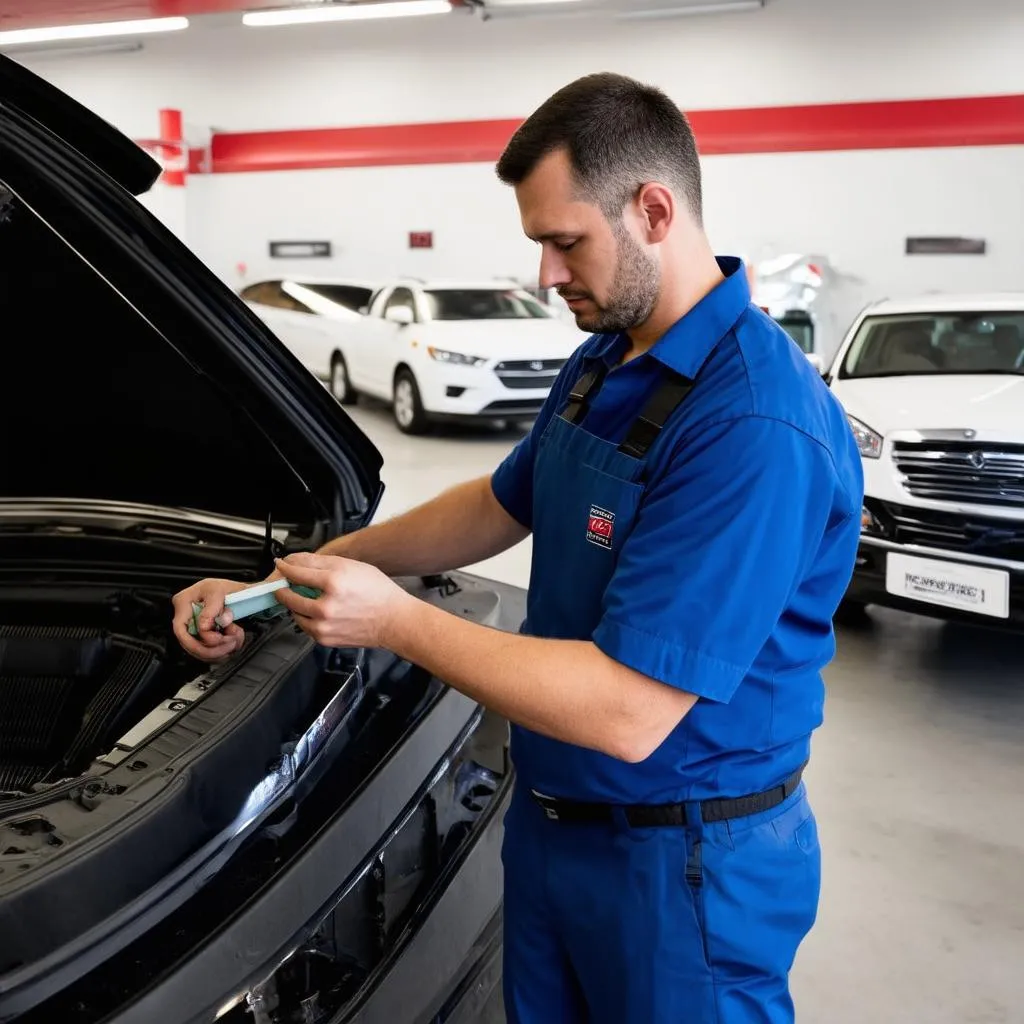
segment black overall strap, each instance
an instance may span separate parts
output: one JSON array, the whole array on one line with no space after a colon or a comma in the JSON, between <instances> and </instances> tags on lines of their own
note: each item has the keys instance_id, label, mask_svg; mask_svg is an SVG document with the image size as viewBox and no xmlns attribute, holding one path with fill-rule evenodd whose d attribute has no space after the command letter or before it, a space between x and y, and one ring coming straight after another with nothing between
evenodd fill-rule
<instances>
[{"instance_id":1,"label":"black overall strap","mask_svg":"<svg viewBox=\"0 0 1024 1024\"><path fill-rule=\"evenodd\" d=\"M663 372L662 380L628 431L618 450L631 457L643 459L671 415L686 398L694 386L695 381L666 367Z\"/></svg>"},{"instance_id":2,"label":"black overall strap","mask_svg":"<svg viewBox=\"0 0 1024 1024\"><path fill-rule=\"evenodd\" d=\"M592 368L581 376L571 390L567 403L561 414L561 418L572 424L576 424L582 420L589 409L590 404L600 390L608 369L607 365L602 359Z\"/></svg>"}]
</instances>

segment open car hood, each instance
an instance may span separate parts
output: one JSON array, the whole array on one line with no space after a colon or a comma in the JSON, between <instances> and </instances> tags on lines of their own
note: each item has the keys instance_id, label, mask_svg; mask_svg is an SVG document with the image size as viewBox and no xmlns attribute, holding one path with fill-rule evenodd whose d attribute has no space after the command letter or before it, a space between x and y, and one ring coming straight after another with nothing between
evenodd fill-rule
<instances>
[{"instance_id":1,"label":"open car hood","mask_svg":"<svg viewBox=\"0 0 1024 1024\"><path fill-rule=\"evenodd\" d=\"M321 385L227 286L133 197L154 184L161 168L134 143L96 115L10 59L0 55L0 333L7 393L0 407L0 429L5 437L0 502L63 499L141 504L293 526L303 538L355 528L369 520L380 496L382 456Z\"/></svg>"}]
</instances>

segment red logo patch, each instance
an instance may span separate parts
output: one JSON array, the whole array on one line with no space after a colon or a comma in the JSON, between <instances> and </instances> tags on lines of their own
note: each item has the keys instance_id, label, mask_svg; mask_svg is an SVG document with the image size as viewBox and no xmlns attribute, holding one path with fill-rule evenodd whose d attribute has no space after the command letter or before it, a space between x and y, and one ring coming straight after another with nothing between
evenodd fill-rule
<instances>
[{"instance_id":1,"label":"red logo patch","mask_svg":"<svg viewBox=\"0 0 1024 1024\"><path fill-rule=\"evenodd\" d=\"M615 514L595 505L590 508L586 538L588 542L608 549L612 547L613 534Z\"/></svg>"}]
</instances>

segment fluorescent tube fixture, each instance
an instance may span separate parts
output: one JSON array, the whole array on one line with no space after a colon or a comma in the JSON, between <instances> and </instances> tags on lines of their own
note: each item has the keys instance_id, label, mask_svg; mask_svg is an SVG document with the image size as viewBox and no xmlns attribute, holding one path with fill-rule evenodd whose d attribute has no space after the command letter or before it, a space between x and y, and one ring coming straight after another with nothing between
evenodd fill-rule
<instances>
[{"instance_id":1,"label":"fluorescent tube fixture","mask_svg":"<svg viewBox=\"0 0 1024 1024\"><path fill-rule=\"evenodd\" d=\"M261 27L336 21L361 20L443 14L450 13L453 5L447 0L395 0L390 2L327 4L302 8L254 12L243 15L243 24L252 27Z\"/></svg>"},{"instance_id":2,"label":"fluorescent tube fixture","mask_svg":"<svg viewBox=\"0 0 1024 1024\"><path fill-rule=\"evenodd\" d=\"M94 39L121 36L131 36L183 30L189 26L188 19L183 17L83 24L18 30L0 31L0 46L33 44Z\"/></svg>"},{"instance_id":3,"label":"fluorescent tube fixture","mask_svg":"<svg viewBox=\"0 0 1024 1024\"><path fill-rule=\"evenodd\" d=\"M761 9L765 6L765 0L728 0L722 3L685 4L669 7L660 8L654 7L636 11L620 12L619 17L625 19L653 19L692 15L699 15L749 11Z\"/></svg>"}]
</instances>

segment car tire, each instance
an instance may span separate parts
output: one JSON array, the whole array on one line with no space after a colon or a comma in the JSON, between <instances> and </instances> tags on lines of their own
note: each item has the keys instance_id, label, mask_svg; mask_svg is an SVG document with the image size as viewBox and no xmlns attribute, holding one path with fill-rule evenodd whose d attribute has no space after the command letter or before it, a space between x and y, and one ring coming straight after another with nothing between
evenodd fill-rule
<instances>
[{"instance_id":1,"label":"car tire","mask_svg":"<svg viewBox=\"0 0 1024 1024\"><path fill-rule=\"evenodd\" d=\"M405 434L416 435L425 433L429 426L429 421L423 406L417 383L412 372L406 369L400 369L395 377L392 406L394 418L399 430Z\"/></svg>"},{"instance_id":2,"label":"car tire","mask_svg":"<svg viewBox=\"0 0 1024 1024\"><path fill-rule=\"evenodd\" d=\"M833 618L834 623L845 627L862 628L870 624L871 620L865 603L844 599L840 604Z\"/></svg>"},{"instance_id":3,"label":"car tire","mask_svg":"<svg viewBox=\"0 0 1024 1024\"><path fill-rule=\"evenodd\" d=\"M335 353L331 361L329 384L329 389L334 398L342 405L353 405L357 399L357 394L351 384L345 359L340 353Z\"/></svg>"}]
</instances>

